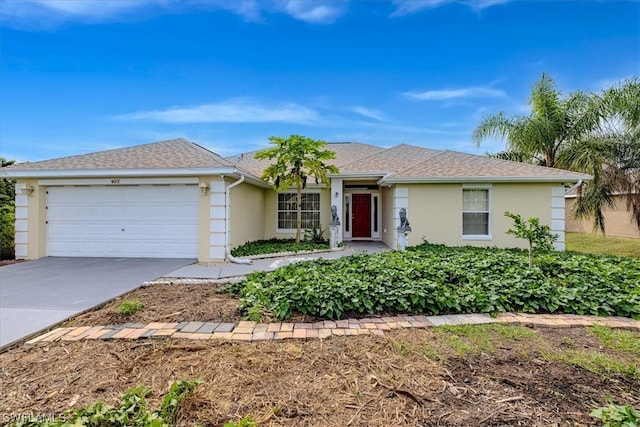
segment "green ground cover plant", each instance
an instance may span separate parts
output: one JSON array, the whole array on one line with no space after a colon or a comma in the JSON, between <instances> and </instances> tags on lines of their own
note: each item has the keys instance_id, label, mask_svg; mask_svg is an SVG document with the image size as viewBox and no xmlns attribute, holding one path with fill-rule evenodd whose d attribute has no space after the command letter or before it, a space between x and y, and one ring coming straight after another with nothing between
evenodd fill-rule
<instances>
[{"instance_id":1,"label":"green ground cover plant","mask_svg":"<svg viewBox=\"0 0 640 427\"><path fill-rule=\"evenodd\" d=\"M294 239L274 239L263 240L248 242L232 250L231 254L236 257L239 257L255 255L272 254L286 252L295 252L315 250L329 250L329 242L318 242L312 239L308 240L303 240L298 243L296 243Z\"/></svg>"},{"instance_id":2,"label":"green ground cover plant","mask_svg":"<svg viewBox=\"0 0 640 427\"><path fill-rule=\"evenodd\" d=\"M144 304L137 298L132 298L134 299L129 299L122 302L118 309L121 314L125 316L130 316L143 309L144 309Z\"/></svg>"},{"instance_id":3,"label":"green ground cover plant","mask_svg":"<svg viewBox=\"0 0 640 427\"><path fill-rule=\"evenodd\" d=\"M640 421L640 417L637 410L629 405L624 406L615 404L610 397L607 400L609 405L598 408L592 411L590 415L600 421L603 427L638 427Z\"/></svg>"},{"instance_id":4,"label":"green ground cover plant","mask_svg":"<svg viewBox=\"0 0 640 427\"><path fill-rule=\"evenodd\" d=\"M75 426L98 427L118 427L122 426L151 427L167 427L175 425L177 411L182 400L194 392L197 385L201 384L201 380L185 381L180 380L173 383L169 391L164 397L160 407L152 411L146 399L151 391L145 387L137 387L126 391L122 397L120 405L115 407L102 402L98 402L85 408L69 410L59 419L51 421L46 421L35 419L26 419L8 425L12 427L71 427Z\"/></svg>"},{"instance_id":5,"label":"green ground cover plant","mask_svg":"<svg viewBox=\"0 0 640 427\"><path fill-rule=\"evenodd\" d=\"M240 295L240 306L254 320L269 318L288 319L294 312L333 319L355 314L410 313L438 314L453 313L498 313L507 311L537 313L567 313L640 318L640 260L634 258L555 252L538 256L533 268L528 268L528 251L513 249L451 247L425 243L405 251L391 251L373 255L359 254L334 260L317 260L291 264L270 272L257 272L229 288Z\"/></svg>"}]
</instances>

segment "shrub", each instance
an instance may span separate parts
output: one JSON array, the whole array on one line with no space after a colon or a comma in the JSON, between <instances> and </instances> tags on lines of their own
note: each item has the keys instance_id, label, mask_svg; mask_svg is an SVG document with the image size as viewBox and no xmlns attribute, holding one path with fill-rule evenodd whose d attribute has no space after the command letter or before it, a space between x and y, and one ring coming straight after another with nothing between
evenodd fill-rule
<instances>
[{"instance_id":1,"label":"shrub","mask_svg":"<svg viewBox=\"0 0 640 427\"><path fill-rule=\"evenodd\" d=\"M232 249L231 254L237 257L256 255L271 254L286 252L296 252L320 249L329 249L329 244L326 242L317 242L313 240L304 240L296 244L294 239L278 239L274 238L267 240L260 240L246 243L236 248Z\"/></svg>"},{"instance_id":2,"label":"shrub","mask_svg":"<svg viewBox=\"0 0 640 427\"><path fill-rule=\"evenodd\" d=\"M269 314L281 319L289 318L293 312L336 319L346 314L417 313L431 314L456 313L497 313L507 311L536 313L555 312L602 315L617 315L640 319L640 259L555 252L540 256L534 268L528 268L527 252L519 249L475 248L468 247L454 248L437 245L424 244L403 252L393 251L373 255L359 254L334 260L322 259L291 264L270 272L260 272L249 275L243 282L234 286L233 290L239 293L241 307L255 318Z\"/></svg>"}]
</instances>

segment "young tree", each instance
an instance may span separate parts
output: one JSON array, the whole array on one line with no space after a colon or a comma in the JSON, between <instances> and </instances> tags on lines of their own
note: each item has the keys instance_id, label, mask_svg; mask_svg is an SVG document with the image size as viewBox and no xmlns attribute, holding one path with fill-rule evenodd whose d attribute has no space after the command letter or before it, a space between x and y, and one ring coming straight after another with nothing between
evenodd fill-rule
<instances>
[{"instance_id":1,"label":"young tree","mask_svg":"<svg viewBox=\"0 0 640 427\"><path fill-rule=\"evenodd\" d=\"M529 263L529 267L533 268L533 255L536 251L541 252L553 250L553 243L558 239L558 235L552 234L549 226L540 224L540 218L532 217L525 221L521 216L510 212L505 212L504 215L514 220L514 228L510 228L507 233L519 238L528 240Z\"/></svg>"},{"instance_id":2,"label":"young tree","mask_svg":"<svg viewBox=\"0 0 640 427\"><path fill-rule=\"evenodd\" d=\"M335 152L326 149L326 141L316 140L298 135L291 135L287 138L271 136L269 140L274 146L256 153L255 158L272 160L271 164L264 170L261 177L272 185L275 191L286 190L293 187L297 191L296 208L296 243L300 243L302 218L301 206L302 200L302 191L306 186L309 177L313 177L316 183L330 184L326 174L334 174L338 173L337 167L325 163L330 160L335 159Z\"/></svg>"}]
</instances>

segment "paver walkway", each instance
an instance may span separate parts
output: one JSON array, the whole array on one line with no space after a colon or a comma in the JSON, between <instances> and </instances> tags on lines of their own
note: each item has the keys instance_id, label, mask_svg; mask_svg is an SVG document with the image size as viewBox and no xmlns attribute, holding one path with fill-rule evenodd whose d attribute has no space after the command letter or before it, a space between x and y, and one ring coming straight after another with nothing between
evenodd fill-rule
<instances>
[{"instance_id":1,"label":"paver walkway","mask_svg":"<svg viewBox=\"0 0 640 427\"><path fill-rule=\"evenodd\" d=\"M494 318L484 314L473 314L430 316L401 316L330 321L324 321L313 323L260 323L245 321L236 323L193 322L171 323L128 324L107 326L58 328L25 342L29 345L59 341L138 339L159 339L221 340L250 342L292 339L323 339L335 336L366 335L384 335L386 331L402 328L424 328L445 325L500 323L525 325L536 327L580 327L598 325L640 331L640 321L627 318L568 315L544 315L504 313Z\"/></svg>"}]
</instances>

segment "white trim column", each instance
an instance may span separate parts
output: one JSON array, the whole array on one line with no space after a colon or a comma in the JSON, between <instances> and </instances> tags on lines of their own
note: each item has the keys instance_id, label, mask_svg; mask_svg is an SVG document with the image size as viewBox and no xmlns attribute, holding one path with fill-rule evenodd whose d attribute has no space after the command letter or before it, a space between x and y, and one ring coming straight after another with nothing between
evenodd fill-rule
<instances>
[{"instance_id":1,"label":"white trim column","mask_svg":"<svg viewBox=\"0 0 640 427\"><path fill-rule=\"evenodd\" d=\"M345 221L349 219L344 218L343 205L344 207L343 178L331 178L331 187L330 189L331 201L330 205L333 206L335 205L337 209L337 214L339 219L341 223L337 230L336 243L340 243L343 242L343 233Z\"/></svg>"},{"instance_id":2,"label":"white trim column","mask_svg":"<svg viewBox=\"0 0 640 427\"><path fill-rule=\"evenodd\" d=\"M15 259L25 259L28 255L28 219L29 211L28 207L29 203L29 196L22 194L22 190L28 185L19 182L15 187Z\"/></svg>"},{"instance_id":3,"label":"white trim column","mask_svg":"<svg viewBox=\"0 0 640 427\"><path fill-rule=\"evenodd\" d=\"M559 251L565 251L565 190L563 186L556 186L551 189L551 218L550 222L551 234L558 234L558 239L554 244L554 248Z\"/></svg>"},{"instance_id":4,"label":"white trim column","mask_svg":"<svg viewBox=\"0 0 640 427\"><path fill-rule=\"evenodd\" d=\"M210 259L219 260L224 260L226 255L225 250L226 218L226 182L223 180L215 180L209 182L210 190L210 225L209 248L209 255Z\"/></svg>"},{"instance_id":5,"label":"white trim column","mask_svg":"<svg viewBox=\"0 0 640 427\"><path fill-rule=\"evenodd\" d=\"M393 249L399 249L399 243L397 234L396 229L400 224L400 218L399 211L403 208L407 209L408 214L410 215L409 208L409 194L408 187L398 186L393 187L393 225L394 229L390 230L393 234ZM410 216L408 216L409 222L410 220Z\"/></svg>"}]
</instances>

